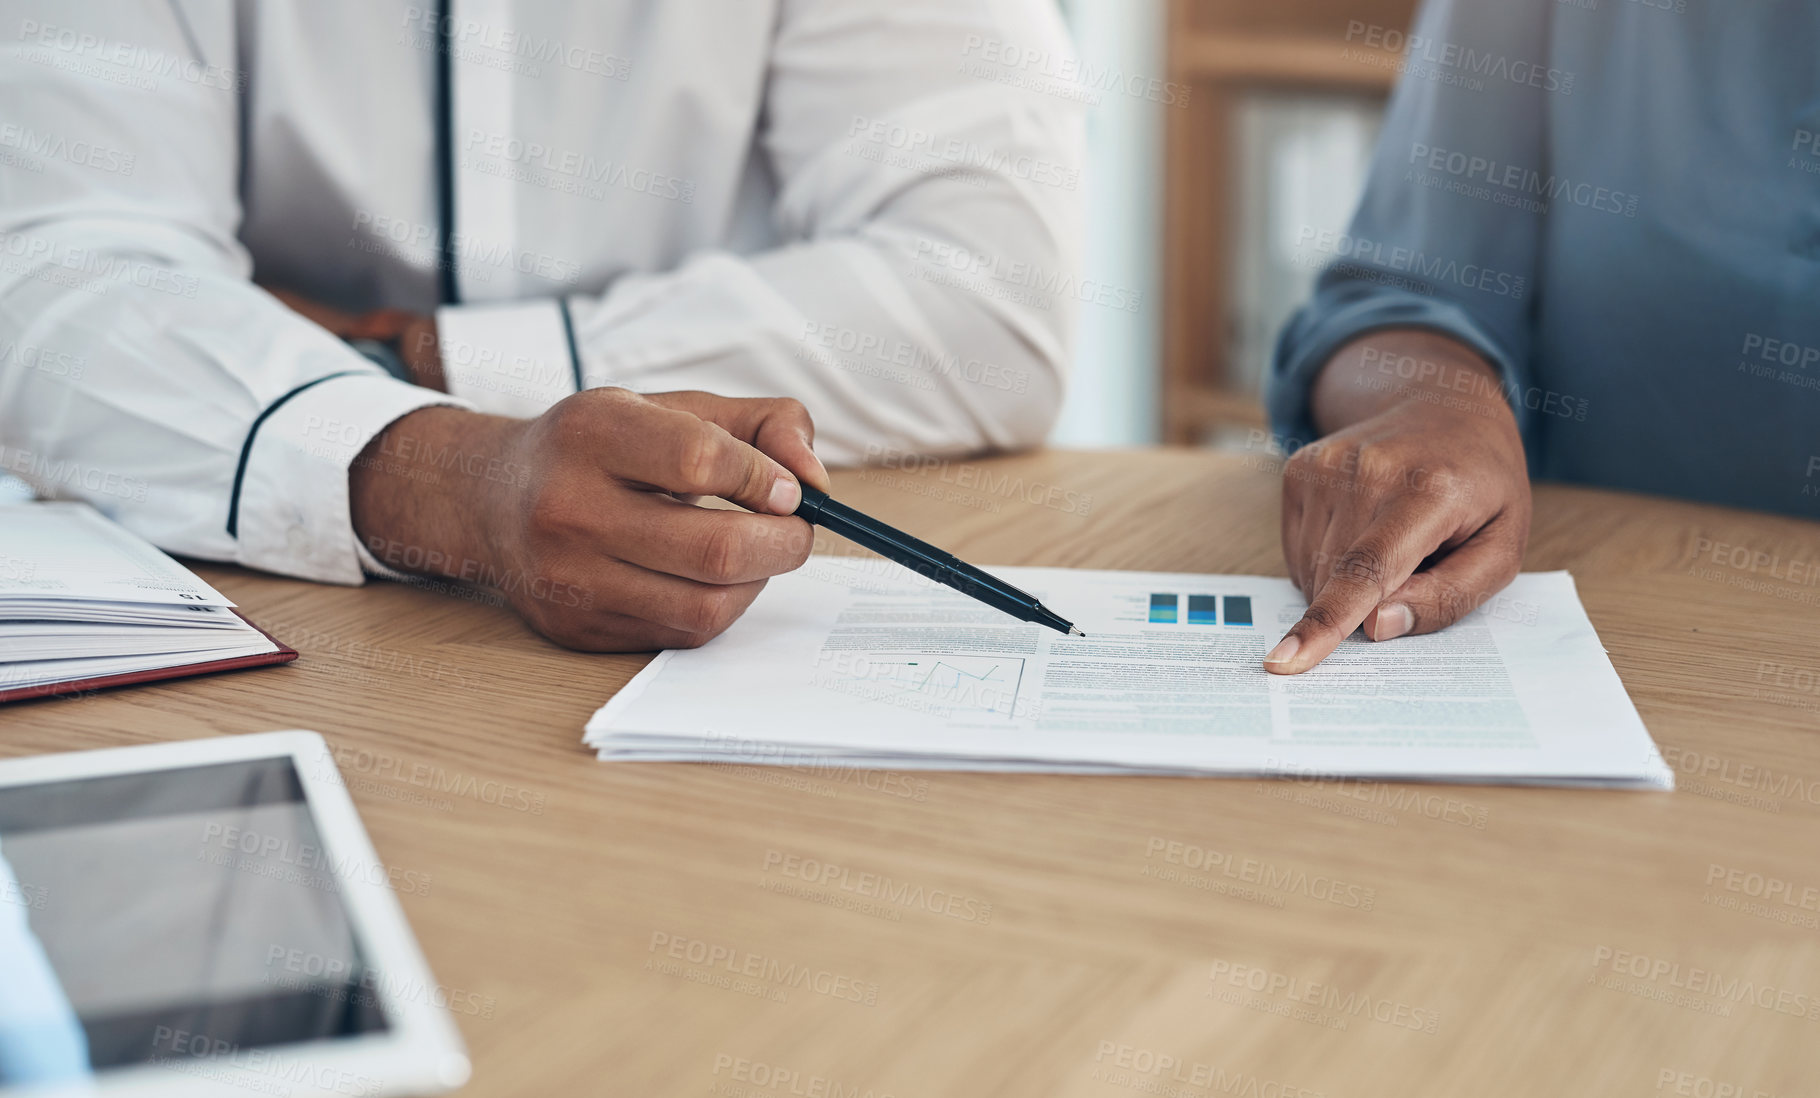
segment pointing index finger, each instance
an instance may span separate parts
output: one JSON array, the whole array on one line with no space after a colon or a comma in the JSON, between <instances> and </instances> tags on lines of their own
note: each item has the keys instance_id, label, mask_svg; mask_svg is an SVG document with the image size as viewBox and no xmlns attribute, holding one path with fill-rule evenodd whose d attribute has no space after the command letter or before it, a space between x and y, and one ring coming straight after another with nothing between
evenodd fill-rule
<instances>
[{"instance_id":1,"label":"pointing index finger","mask_svg":"<svg viewBox=\"0 0 1820 1098\"><path fill-rule=\"evenodd\" d=\"M1439 547L1445 536L1437 524L1446 521L1445 515L1401 509L1380 517L1338 556L1327 579L1303 615L1264 659L1265 670L1278 674L1298 674L1318 664L1336 649L1390 593L1402 586L1425 557Z\"/></svg>"}]
</instances>

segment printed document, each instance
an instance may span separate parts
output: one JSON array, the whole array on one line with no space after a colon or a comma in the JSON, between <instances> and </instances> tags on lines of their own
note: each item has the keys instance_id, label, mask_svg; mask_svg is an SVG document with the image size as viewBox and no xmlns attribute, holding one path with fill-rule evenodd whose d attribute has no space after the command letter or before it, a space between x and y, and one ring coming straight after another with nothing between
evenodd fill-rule
<instances>
[{"instance_id":1,"label":"printed document","mask_svg":"<svg viewBox=\"0 0 1820 1098\"><path fill-rule=\"evenodd\" d=\"M1284 578L1006 567L987 569L1035 595L1086 633L1078 638L1022 623L882 559L817 556L795 573L773 579L740 622L701 649L664 652L591 718L585 741L607 760L683 760L940 769L1331 777L1672 788L1673 778L1631 704L1565 572L1524 574L1466 618L1439 633L1373 643L1356 634L1318 667L1298 677L1271 676L1260 660L1306 608L1299 591Z\"/></svg>"}]
</instances>

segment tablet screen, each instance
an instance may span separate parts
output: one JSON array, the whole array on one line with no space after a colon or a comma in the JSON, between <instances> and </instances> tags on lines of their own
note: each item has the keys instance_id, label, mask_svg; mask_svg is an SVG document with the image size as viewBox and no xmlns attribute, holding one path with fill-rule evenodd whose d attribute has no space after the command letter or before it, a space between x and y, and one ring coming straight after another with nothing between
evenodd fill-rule
<instances>
[{"instance_id":1,"label":"tablet screen","mask_svg":"<svg viewBox=\"0 0 1820 1098\"><path fill-rule=\"evenodd\" d=\"M283 757L0 788L0 1085L57 1081L151 1061L179 1068L201 1059L235 1061L248 1050L378 1032L388 1028L370 967L363 958L341 892L353 868L324 851L292 759Z\"/></svg>"}]
</instances>

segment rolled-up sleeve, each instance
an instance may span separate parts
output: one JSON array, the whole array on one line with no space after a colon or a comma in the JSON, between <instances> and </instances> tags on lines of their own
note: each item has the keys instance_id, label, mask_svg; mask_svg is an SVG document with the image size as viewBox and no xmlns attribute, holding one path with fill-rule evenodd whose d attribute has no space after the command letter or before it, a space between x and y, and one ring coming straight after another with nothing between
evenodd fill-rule
<instances>
[{"instance_id":1,"label":"rolled-up sleeve","mask_svg":"<svg viewBox=\"0 0 1820 1098\"><path fill-rule=\"evenodd\" d=\"M1407 327L1438 331L1472 347L1500 371L1507 396L1527 387L1531 309L1544 214L1523 201L1521 181L1547 177L1547 96L1560 93L1559 80L1521 81L1499 74L1537 70L1549 75L1550 4L1493 4L1479 0L1433 0L1424 5L1411 34L1406 67L1390 102L1359 208L1345 234L1304 233L1303 243L1331 257L1318 279L1312 299L1291 318L1278 340L1267 385L1267 406L1273 431L1291 449L1319 437L1309 409L1312 385L1331 356L1345 344L1372 330ZM1511 402L1527 435L1526 411L1521 400Z\"/></svg>"}]
</instances>

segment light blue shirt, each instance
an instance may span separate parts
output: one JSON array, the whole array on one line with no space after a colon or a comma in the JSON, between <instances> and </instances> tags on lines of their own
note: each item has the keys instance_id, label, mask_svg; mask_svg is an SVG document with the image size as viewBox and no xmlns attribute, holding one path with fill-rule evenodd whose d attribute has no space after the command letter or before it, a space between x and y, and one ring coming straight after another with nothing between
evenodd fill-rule
<instances>
[{"instance_id":1,"label":"light blue shirt","mask_svg":"<svg viewBox=\"0 0 1820 1098\"><path fill-rule=\"evenodd\" d=\"M84 1031L30 924L29 911L39 894L18 882L5 858L0 855L0 1088L14 1085L68 1083L89 1076L88 1047Z\"/></svg>"},{"instance_id":2,"label":"light blue shirt","mask_svg":"<svg viewBox=\"0 0 1820 1098\"><path fill-rule=\"evenodd\" d=\"M1292 447L1315 438L1307 404L1311 381L1334 350L1369 329L1409 325L1442 331L1471 345L1498 367L1522 428L1533 476L1820 517L1820 5L1810 0L1579 0L1575 2L1430 0L1417 21L1359 210L1346 234L1302 233L1309 255L1328 263L1313 298L1281 333L1267 396L1274 429ZM1357 45L1401 46L1396 31L1353 25L1347 35ZM1387 384L1423 366L1379 360Z\"/></svg>"}]
</instances>

